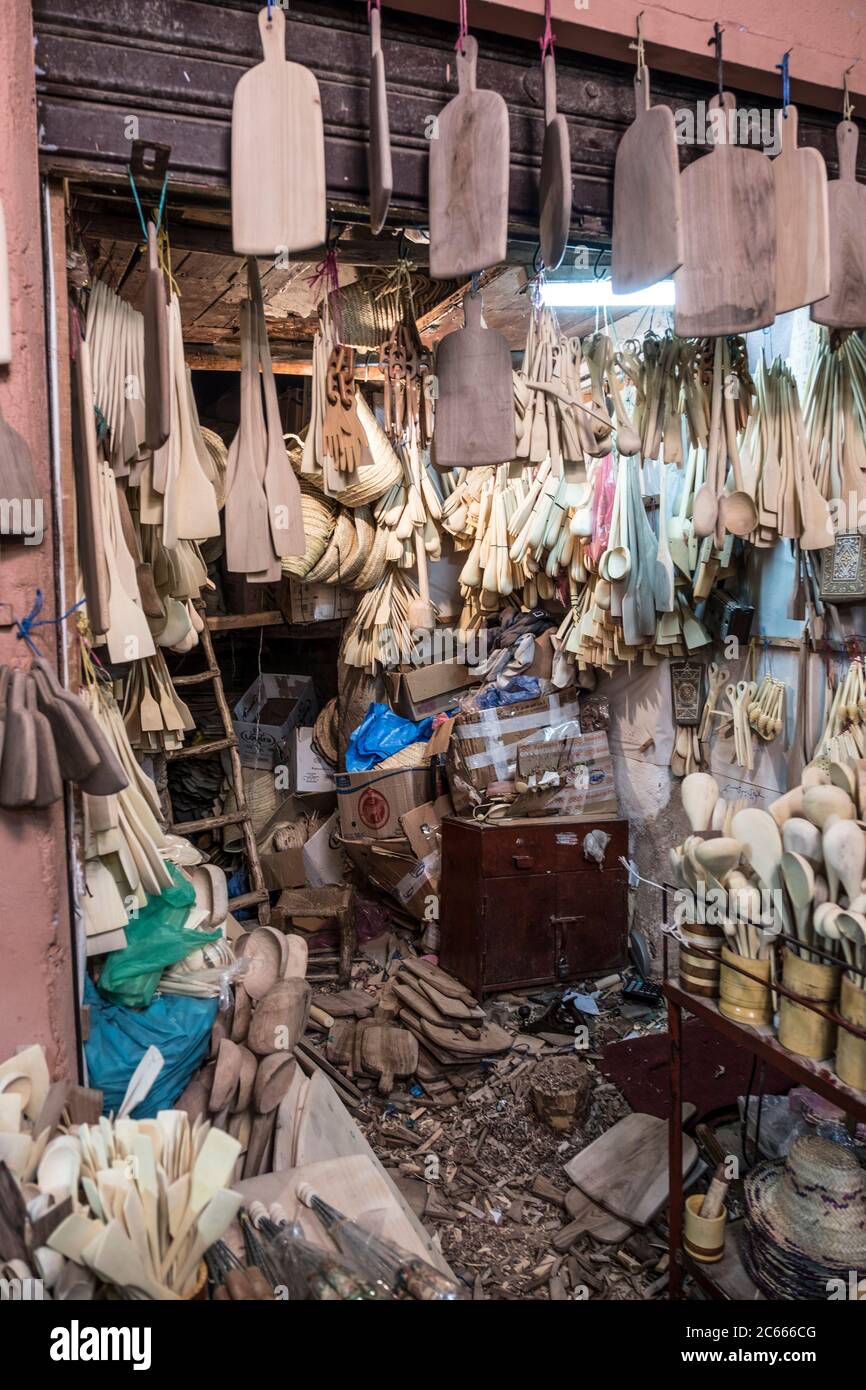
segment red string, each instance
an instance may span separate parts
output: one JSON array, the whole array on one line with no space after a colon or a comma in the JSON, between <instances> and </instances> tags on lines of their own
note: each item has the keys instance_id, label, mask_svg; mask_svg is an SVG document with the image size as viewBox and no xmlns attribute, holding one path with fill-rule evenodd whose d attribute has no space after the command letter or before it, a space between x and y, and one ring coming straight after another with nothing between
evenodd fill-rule
<instances>
[{"instance_id":1,"label":"red string","mask_svg":"<svg viewBox=\"0 0 866 1390\"><path fill-rule=\"evenodd\" d=\"M551 18L552 0L545 0L545 28L542 37L539 41L541 50L541 60L544 61L548 51L553 52L555 40L555 36L552 31L551 22Z\"/></svg>"},{"instance_id":2,"label":"red string","mask_svg":"<svg viewBox=\"0 0 866 1390\"><path fill-rule=\"evenodd\" d=\"M381 6L382 0L367 0L368 19L368 23L371 17L371 12L374 5L377 10L381 12Z\"/></svg>"},{"instance_id":3,"label":"red string","mask_svg":"<svg viewBox=\"0 0 866 1390\"><path fill-rule=\"evenodd\" d=\"M459 0L459 23L460 27L457 41L454 48L463 56L465 52L464 45L464 40L468 35L469 31L467 10L468 0Z\"/></svg>"},{"instance_id":4,"label":"red string","mask_svg":"<svg viewBox=\"0 0 866 1390\"><path fill-rule=\"evenodd\" d=\"M341 331L341 311L342 291L339 283L338 266L338 255L335 247L330 247L326 252L324 259L316 265L314 274L307 279L312 290L320 289L328 299L333 320L339 336Z\"/></svg>"}]
</instances>

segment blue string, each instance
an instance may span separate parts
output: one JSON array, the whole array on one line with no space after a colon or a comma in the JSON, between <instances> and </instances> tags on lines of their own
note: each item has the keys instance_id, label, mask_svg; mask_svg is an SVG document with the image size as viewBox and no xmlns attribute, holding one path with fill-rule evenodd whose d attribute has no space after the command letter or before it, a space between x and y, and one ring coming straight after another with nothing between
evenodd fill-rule
<instances>
[{"instance_id":1,"label":"blue string","mask_svg":"<svg viewBox=\"0 0 866 1390\"><path fill-rule=\"evenodd\" d=\"M137 209L144 237L147 241L147 224L131 167L128 167L128 175L133 195ZM168 172L165 172L155 224L156 233L160 231L167 191Z\"/></svg>"},{"instance_id":2,"label":"blue string","mask_svg":"<svg viewBox=\"0 0 866 1390\"><path fill-rule=\"evenodd\" d=\"M43 591L37 588L31 610L22 620L15 619L15 625L17 629L16 636L19 640L23 639L35 655L41 655L30 635L32 629L43 626L52 625L56 626L63 622L85 603L84 597L76 603L63 614L53 619L42 619L38 616L42 611L44 599Z\"/></svg>"},{"instance_id":3,"label":"blue string","mask_svg":"<svg viewBox=\"0 0 866 1390\"><path fill-rule=\"evenodd\" d=\"M272 18L272 5L271 0L267 0L267 22L270 23Z\"/></svg>"},{"instance_id":4,"label":"blue string","mask_svg":"<svg viewBox=\"0 0 866 1390\"><path fill-rule=\"evenodd\" d=\"M782 83L783 93L782 97L783 117L787 119L787 108L790 102L789 54L790 56L790 50L783 55L781 63L774 66L782 74Z\"/></svg>"}]
</instances>

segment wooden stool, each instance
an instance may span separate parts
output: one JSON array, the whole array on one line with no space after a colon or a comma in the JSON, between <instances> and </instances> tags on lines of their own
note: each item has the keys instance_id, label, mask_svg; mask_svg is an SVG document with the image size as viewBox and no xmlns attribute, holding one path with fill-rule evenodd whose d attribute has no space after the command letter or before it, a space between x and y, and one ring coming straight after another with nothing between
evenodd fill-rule
<instances>
[{"instance_id":1,"label":"wooden stool","mask_svg":"<svg viewBox=\"0 0 866 1390\"><path fill-rule=\"evenodd\" d=\"M336 918L339 927L340 943L338 974L338 983L342 988L350 983L352 964L356 948L355 902L354 889L348 885L328 885L314 888L284 889L274 909L274 925L285 931L294 919L307 917L320 918Z\"/></svg>"}]
</instances>

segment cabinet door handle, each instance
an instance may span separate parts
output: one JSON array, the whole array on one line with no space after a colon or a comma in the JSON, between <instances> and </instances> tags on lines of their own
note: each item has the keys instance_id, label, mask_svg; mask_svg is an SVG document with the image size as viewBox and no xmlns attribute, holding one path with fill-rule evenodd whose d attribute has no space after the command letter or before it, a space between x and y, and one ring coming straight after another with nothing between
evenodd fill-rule
<instances>
[{"instance_id":1,"label":"cabinet door handle","mask_svg":"<svg viewBox=\"0 0 866 1390\"><path fill-rule=\"evenodd\" d=\"M567 957L564 953L559 955L558 960L558 970L561 972L567 972L569 963Z\"/></svg>"},{"instance_id":2,"label":"cabinet door handle","mask_svg":"<svg viewBox=\"0 0 866 1390\"><path fill-rule=\"evenodd\" d=\"M512 856L512 861L515 868L520 869L532 869L534 861L532 856L528 854L516 854Z\"/></svg>"}]
</instances>

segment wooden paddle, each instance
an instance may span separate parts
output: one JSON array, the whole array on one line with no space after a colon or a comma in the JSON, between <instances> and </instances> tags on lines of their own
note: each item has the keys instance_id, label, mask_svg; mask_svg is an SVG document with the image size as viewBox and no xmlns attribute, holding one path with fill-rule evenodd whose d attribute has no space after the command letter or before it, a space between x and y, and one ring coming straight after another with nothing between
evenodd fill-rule
<instances>
[{"instance_id":1,"label":"wooden paddle","mask_svg":"<svg viewBox=\"0 0 866 1390\"><path fill-rule=\"evenodd\" d=\"M812 304L811 317L817 323L836 328L858 328L866 325L866 202L866 186L856 181L856 160L859 137L858 127L850 120L841 122L837 127L837 145L839 165L839 177L828 184L830 289L827 296Z\"/></svg>"},{"instance_id":2,"label":"wooden paddle","mask_svg":"<svg viewBox=\"0 0 866 1390\"><path fill-rule=\"evenodd\" d=\"M254 576L254 582L271 582L280 577L281 568L272 545L267 499L261 481L267 466L261 456L261 440L254 413L261 406L254 396L259 386L253 375L252 306L249 300L243 300L240 307L241 367L241 419L232 448L234 467L227 485L225 505L226 563L227 570Z\"/></svg>"},{"instance_id":3,"label":"wooden paddle","mask_svg":"<svg viewBox=\"0 0 866 1390\"><path fill-rule=\"evenodd\" d=\"M105 526L102 511L90 357L90 349L86 340L80 339L75 361L78 414L78 446L74 454L76 482L78 554L83 578L88 620L93 634L102 635L107 632L110 624L109 597L110 586L104 546Z\"/></svg>"},{"instance_id":4,"label":"wooden paddle","mask_svg":"<svg viewBox=\"0 0 866 1390\"><path fill-rule=\"evenodd\" d=\"M569 135L565 117L557 113L555 58L550 51L545 57L543 65L545 128L540 185L540 234L541 254L545 269L552 271L558 268L565 252L569 232L572 206L572 185Z\"/></svg>"},{"instance_id":5,"label":"wooden paddle","mask_svg":"<svg viewBox=\"0 0 866 1390\"><path fill-rule=\"evenodd\" d=\"M309 69L285 59L285 13L275 4L268 16L268 7L261 8L258 18L264 61L243 74L235 89L232 114L231 165L232 223L233 246L236 254L268 256L303 251L323 244L326 233L326 195L324 133L318 81Z\"/></svg>"},{"instance_id":6,"label":"wooden paddle","mask_svg":"<svg viewBox=\"0 0 866 1390\"><path fill-rule=\"evenodd\" d=\"M776 315L826 297L830 288L828 189L825 161L818 150L797 147L798 113L794 105L785 106L777 121L782 149L771 165L775 186L777 239L776 262Z\"/></svg>"},{"instance_id":7,"label":"wooden paddle","mask_svg":"<svg viewBox=\"0 0 866 1390\"><path fill-rule=\"evenodd\" d=\"M287 454L271 360L258 266L254 258L248 258L249 281L256 327L258 364L261 370L267 427L267 450L264 485L274 552L277 557L303 556L306 548L300 486Z\"/></svg>"},{"instance_id":8,"label":"wooden paddle","mask_svg":"<svg viewBox=\"0 0 866 1390\"><path fill-rule=\"evenodd\" d=\"M156 225L150 220L147 227L148 248L148 261L145 285L144 314L144 348L145 442L149 450L158 450L169 437L171 425L171 409L167 309L164 277L159 263Z\"/></svg>"},{"instance_id":9,"label":"wooden paddle","mask_svg":"<svg viewBox=\"0 0 866 1390\"><path fill-rule=\"evenodd\" d=\"M776 247L775 189L771 164L761 150L738 147L728 141L735 118L735 97L728 91L711 99L710 110L722 113L715 119L722 127L714 151L688 165L680 178L684 220L684 261L676 273L675 332L682 337L713 337L751 331L773 322L775 311Z\"/></svg>"},{"instance_id":10,"label":"wooden paddle","mask_svg":"<svg viewBox=\"0 0 866 1390\"><path fill-rule=\"evenodd\" d=\"M462 39L463 51L457 53L459 94L441 110L430 146L429 187L430 249L430 273L433 279L458 279L502 261L506 256L509 182L509 117L504 99L498 93L476 89L477 41L468 34Z\"/></svg>"},{"instance_id":11,"label":"wooden paddle","mask_svg":"<svg viewBox=\"0 0 866 1390\"><path fill-rule=\"evenodd\" d=\"M379 234L386 221L393 189L393 175L385 69L381 43L381 11L375 4L370 13L371 41L371 70L369 100L369 126L368 173L370 192L370 220L372 233Z\"/></svg>"},{"instance_id":12,"label":"wooden paddle","mask_svg":"<svg viewBox=\"0 0 866 1390\"><path fill-rule=\"evenodd\" d=\"M507 341L502 335L481 325L482 299L467 292L463 299L464 328L446 335L438 344L436 365L439 394L437 399L434 444L436 466L440 469L481 466L506 462L515 457L516 443L511 356Z\"/></svg>"},{"instance_id":13,"label":"wooden paddle","mask_svg":"<svg viewBox=\"0 0 866 1390\"><path fill-rule=\"evenodd\" d=\"M648 67L637 69L634 80L636 114L634 122L625 133L618 147L615 166L611 273L614 291L622 294L647 287L673 274L682 264L684 257L684 236L679 161L673 112L666 106L650 107L650 79Z\"/></svg>"},{"instance_id":14,"label":"wooden paddle","mask_svg":"<svg viewBox=\"0 0 866 1390\"><path fill-rule=\"evenodd\" d=\"M10 672L6 698L3 758L0 767L0 805L7 809L15 809L32 805L36 797L38 781L37 740L34 721L26 705L26 675L21 669L15 669Z\"/></svg>"},{"instance_id":15,"label":"wooden paddle","mask_svg":"<svg viewBox=\"0 0 866 1390\"><path fill-rule=\"evenodd\" d=\"M36 746L37 782L33 805L38 808L45 808L59 800L63 793L63 786L52 727L44 714L38 709L36 685L32 677L27 675L25 683L25 706L34 725Z\"/></svg>"}]
</instances>

